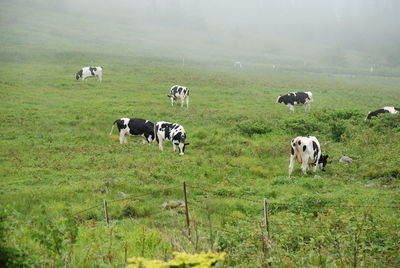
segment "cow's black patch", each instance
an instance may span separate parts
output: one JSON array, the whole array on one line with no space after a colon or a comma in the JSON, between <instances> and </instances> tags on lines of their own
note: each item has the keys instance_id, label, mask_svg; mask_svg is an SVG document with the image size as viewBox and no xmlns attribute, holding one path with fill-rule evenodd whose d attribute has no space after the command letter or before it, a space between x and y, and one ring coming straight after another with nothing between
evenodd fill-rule
<instances>
[{"instance_id":1,"label":"cow's black patch","mask_svg":"<svg viewBox=\"0 0 400 268\"><path fill-rule=\"evenodd\" d=\"M95 76L95 73L93 72L97 71L97 68L95 67L89 67L89 69L91 73L92 76Z\"/></svg>"},{"instance_id":2,"label":"cow's black patch","mask_svg":"<svg viewBox=\"0 0 400 268\"><path fill-rule=\"evenodd\" d=\"M316 156L317 158L319 152L319 148L316 142L314 141L312 141L314 154L314 159L316 159Z\"/></svg>"},{"instance_id":3,"label":"cow's black patch","mask_svg":"<svg viewBox=\"0 0 400 268\"><path fill-rule=\"evenodd\" d=\"M310 98L308 94L304 92L298 92L294 93L289 93L285 95L279 97L277 102L279 103L283 103L282 102L286 105L289 104L294 105L295 103L298 104L302 104L306 103L307 100L310 100Z\"/></svg>"},{"instance_id":4,"label":"cow's black patch","mask_svg":"<svg viewBox=\"0 0 400 268\"><path fill-rule=\"evenodd\" d=\"M291 149L291 155L294 155L294 150L292 146Z\"/></svg>"},{"instance_id":5,"label":"cow's black patch","mask_svg":"<svg viewBox=\"0 0 400 268\"><path fill-rule=\"evenodd\" d=\"M181 94L182 93L182 89L184 88L180 87L178 89L178 93Z\"/></svg>"},{"instance_id":6,"label":"cow's black patch","mask_svg":"<svg viewBox=\"0 0 400 268\"><path fill-rule=\"evenodd\" d=\"M83 71L82 69L76 73L76 80L79 80L80 77L82 77Z\"/></svg>"},{"instance_id":7,"label":"cow's black patch","mask_svg":"<svg viewBox=\"0 0 400 268\"><path fill-rule=\"evenodd\" d=\"M305 144L303 147L303 151L304 153L307 148L307 146Z\"/></svg>"},{"instance_id":8,"label":"cow's black patch","mask_svg":"<svg viewBox=\"0 0 400 268\"><path fill-rule=\"evenodd\" d=\"M367 118L367 119L371 119L373 117L378 115L382 113L388 113L390 112L382 108L377 110L376 110L368 113Z\"/></svg>"}]
</instances>

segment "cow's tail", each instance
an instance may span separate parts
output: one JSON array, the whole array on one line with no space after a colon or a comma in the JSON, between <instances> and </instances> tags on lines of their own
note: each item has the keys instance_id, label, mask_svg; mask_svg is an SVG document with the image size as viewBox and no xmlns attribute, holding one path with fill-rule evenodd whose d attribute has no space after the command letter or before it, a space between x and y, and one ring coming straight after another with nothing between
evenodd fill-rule
<instances>
[{"instance_id":1,"label":"cow's tail","mask_svg":"<svg viewBox=\"0 0 400 268\"><path fill-rule=\"evenodd\" d=\"M115 120L113 124L110 132L109 135L112 135L113 130L115 125L118 121L120 119L116 119L118 120Z\"/></svg>"}]
</instances>

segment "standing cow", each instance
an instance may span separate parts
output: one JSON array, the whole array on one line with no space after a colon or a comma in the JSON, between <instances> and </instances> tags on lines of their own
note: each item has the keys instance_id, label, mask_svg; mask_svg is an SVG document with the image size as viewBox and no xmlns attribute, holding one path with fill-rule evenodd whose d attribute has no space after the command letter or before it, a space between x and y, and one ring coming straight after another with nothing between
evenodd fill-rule
<instances>
[{"instance_id":1,"label":"standing cow","mask_svg":"<svg viewBox=\"0 0 400 268\"><path fill-rule=\"evenodd\" d=\"M312 97L312 93L309 91L305 92L294 92L286 94L287 95L280 96L277 98L276 103L283 103L289 107L290 111L294 112L294 105L305 105L305 111L310 111L311 107L311 102L313 101Z\"/></svg>"},{"instance_id":2,"label":"standing cow","mask_svg":"<svg viewBox=\"0 0 400 268\"><path fill-rule=\"evenodd\" d=\"M181 107L183 107L185 98L186 100L186 104L188 109L189 103L189 88L177 85L175 85L171 87L169 96L168 94L167 96L169 97L171 101L171 105L173 106L175 100L176 102L179 97L181 100Z\"/></svg>"},{"instance_id":3,"label":"standing cow","mask_svg":"<svg viewBox=\"0 0 400 268\"><path fill-rule=\"evenodd\" d=\"M370 119L375 116L377 116L382 113L388 113L395 114L399 113L400 109L400 108L390 107L383 107L383 108L373 111L369 111L366 118L364 119Z\"/></svg>"},{"instance_id":4,"label":"standing cow","mask_svg":"<svg viewBox=\"0 0 400 268\"><path fill-rule=\"evenodd\" d=\"M325 167L327 163L328 155L322 155L321 147L316 137L312 136L306 137L301 137L299 136L291 141L291 152L289 170L289 177L290 177L296 160L301 163L302 172L306 175L306 171L312 167L314 172L315 172L318 165L321 170L325 172Z\"/></svg>"},{"instance_id":5,"label":"standing cow","mask_svg":"<svg viewBox=\"0 0 400 268\"><path fill-rule=\"evenodd\" d=\"M89 66L91 67L84 67L79 71L75 74L76 80L82 79L82 81L84 81L89 77L93 77L97 76L98 77L98 81L100 82L102 81L102 77L103 67L93 67Z\"/></svg>"},{"instance_id":6,"label":"standing cow","mask_svg":"<svg viewBox=\"0 0 400 268\"><path fill-rule=\"evenodd\" d=\"M154 131L154 124L148 120L140 119L121 118L116 120L113 124L112 128L109 135L111 135L116 123L120 134L120 144L127 143L126 135L135 136L143 136L143 144L152 142L155 138Z\"/></svg>"},{"instance_id":7,"label":"standing cow","mask_svg":"<svg viewBox=\"0 0 400 268\"><path fill-rule=\"evenodd\" d=\"M178 124L161 121L156 123L155 127L155 131L156 139L159 144L159 147L162 152L163 150L163 141L167 140L172 142L173 144L173 150L176 151L176 147L178 146L179 150L179 155L184 155L185 147L186 146L190 144L185 142L186 138L186 134L184 129L183 126L182 126Z\"/></svg>"}]
</instances>

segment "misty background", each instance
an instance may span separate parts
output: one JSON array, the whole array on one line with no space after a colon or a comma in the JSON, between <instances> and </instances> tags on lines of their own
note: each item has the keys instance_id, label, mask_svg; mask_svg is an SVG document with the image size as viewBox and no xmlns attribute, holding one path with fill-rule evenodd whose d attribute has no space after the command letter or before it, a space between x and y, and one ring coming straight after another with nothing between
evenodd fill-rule
<instances>
[{"instance_id":1,"label":"misty background","mask_svg":"<svg viewBox=\"0 0 400 268\"><path fill-rule=\"evenodd\" d=\"M400 0L337 0L333 1L313 0L133 0L85 0L1 0L0 19L0 56L3 61L12 61L17 58L34 60L36 57L24 57L25 50L34 51L37 55L49 58L56 57L58 53L99 54L174 58L180 61L185 58L187 63L198 61L232 66L234 61L241 61L244 67L260 65L269 68L274 65L278 68L315 70L342 71L360 70L368 73L393 74L400 75Z\"/></svg>"}]
</instances>

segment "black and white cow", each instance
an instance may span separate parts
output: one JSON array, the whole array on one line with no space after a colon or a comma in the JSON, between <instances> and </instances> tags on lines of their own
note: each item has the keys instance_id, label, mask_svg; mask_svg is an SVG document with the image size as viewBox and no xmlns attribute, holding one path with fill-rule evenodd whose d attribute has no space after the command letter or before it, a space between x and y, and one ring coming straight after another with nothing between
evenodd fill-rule
<instances>
[{"instance_id":1,"label":"black and white cow","mask_svg":"<svg viewBox=\"0 0 400 268\"><path fill-rule=\"evenodd\" d=\"M322 152L320 144L316 137L312 136L307 137L303 137L299 136L291 141L291 152L289 170L289 178L293 170L294 164L296 160L301 163L302 172L307 175L306 171L312 167L314 172L315 172L318 165L321 170L325 172L325 167L327 163L328 155L322 155Z\"/></svg>"},{"instance_id":2,"label":"black and white cow","mask_svg":"<svg viewBox=\"0 0 400 268\"><path fill-rule=\"evenodd\" d=\"M171 87L169 96L168 94L167 96L170 98L171 102L172 107L173 106L175 100L176 102L179 97L181 100L181 107L183 107L185 98L186 100L186 104L188 109L189 103L189 88L183 86L175 85Z\"/></svg>"},{"instance_id":3,"label":"black and white cow","mask_svg":"<svg viewBox=\"0 0 400 268\"><path fill-rule=\"evenodd\" d=\"M135 136L143 136L143 144L152 142L155 138L154 131L154 124L148 120L140 119L132 118L134 119L126 118L121 118L116 120L113 124L112 128L109 135L111 135L116 123L120 134L120 144L127 143L126 135Z\"/></svg>"},{"instance_id":4,"label":"black and white cow","mask_svg":"<svg viewBox=\"0 0 400 268\"><path fill-rule=\"evenodd\" d=\"M100 82L102 81L102 77L103 67L93 67L89 66L91 67L84 67L79 71L75 74L76 80L82 79L82 81L84 81L89 77L93 77L97 76L98 77L98 81Z\"/></svg>"},{"instance_id":5,"label":"black and white cow","mask_svg":"<svg viewBox=\"0 0 400 268\"><path fill-rule=\"evenodd\" d=\"M400 108L390 107L383 107L383 108L373 111L369 111L365 119L370 119L375 116L377 116L382 113L387 113L396 114L400 112Z\"/></svg>"},{"instance_id":6,"label":"black and white cow","mask_svg":"<svg viewBox=\"0 0 400 268\"><path fill-rule=\"evenodd\" d=\"M282 96L279 96L276 101L276 103L283 103L288 106L291 111L294 112L294 105L305 105L305 111L310 111L311 107L311 102L313 101L312 97L312 93L309 91L305 92L292 92Z\"/></svg>"},{"instance_id":7,"label":"black and white cow","mask_svg":"<svg viewBox=\"0 0 400 268\"><path fill-rule=\"evenodd\" d=\"M185 147L186 146L190 144L186 142L186 134L184 128L180 125L178 124L161 121L156 123L155 127L156 139L159 145L160 150L163 151L163 141L167 140L172 142L173 144L173 150L176 151L176 147L178 146L179 150L179 155L184 155Z\"/></svg>"}]
</instances>

